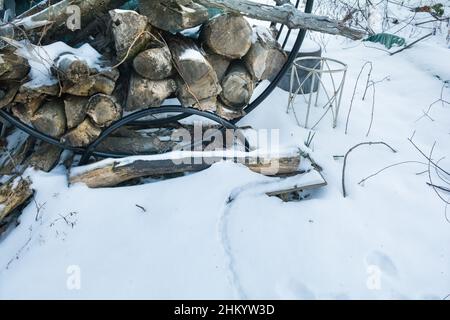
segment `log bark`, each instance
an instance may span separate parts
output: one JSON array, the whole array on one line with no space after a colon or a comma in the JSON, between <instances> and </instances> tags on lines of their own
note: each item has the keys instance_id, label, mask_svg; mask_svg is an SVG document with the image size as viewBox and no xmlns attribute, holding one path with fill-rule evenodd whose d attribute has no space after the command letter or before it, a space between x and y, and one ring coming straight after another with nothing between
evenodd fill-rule
<instances>
[{"instance_id":1,"label":"log bark","mask_svg":"<svg viewBox=\"0 0 450 320\"><path fill-rule=\"evenodd\" d=\"M47 102L35 113L31 120L32 125L39 131L48 135L52 137L57 138L61 137L66 131L67 126L63 100L59 99L55 99Z\"/></svg>"},{"instance_id":2,"label":"log bark","mask_svg":"<svg viewBox=\"0 0 450 320\"><path fill-rule=\"evenodd\" d=\"M203 86L203 81L196 83L188 85L180 76L176 81L178 89L177 94L178 99L184 107L193 107L205 111L215 112L216 110L217 96L216 89L209 86Z\"/></svg>"},{"instance_id":3,"label":"log bark","mask_svg":"<svg viewBox=\"0 0 450 320\"><path fill-rule=\"evenodd\" d=\"M110 126L114 122L118 120L122 117L123 112L122 108L112 96L101 94L96 94L90 98L88 103L87 110L87 114L91 119L97 126L102 128Z\"/></svg>"},{"instance_id":4,"label":"log bark","mask_svg":"<svg viewBox=\"0 0 450 320\"><path fill-rule=\"evenodd\" d=\"M86 118L80 125L70 131L61 138L61 142L70 146L75 147L84 147L89 145L99 137L102 132L101 128L97 127L89 118Z\"/></svg>"},{"instance_id":5,"label":"log bark","mask_svg":"<svg viewBox=\"0 0 450 320\"><path fill-rule=\"evenodd\" d=\"M114 38L117 58L120 62L124 59L132 59L140 52L146 48L146 47L152 39L151 33L151 27L148 23L148 17L141 15L134 11L116 10L111 10L110 15L112 22L112 30Z\"/></svg>"},{"instance_id":6,"label":"log bark","mask_svg":"<svg viewBox=\"0 0 450 320\"><path fill-rule=\"evenodd\" d=\"M222 102L229 107L235 109L241 109L247 105L250 101L254 91L255 85L254 81L251 75L245 66L242 62L235 62L230 68L227 73L222 82L222 86L223 90L220 96Z\"/></svg>"},{"instance_id":7,"label":"log bark","mask_svg":"<svg viewBox=\"0 0 450 320\"><path fill-rule=\"evenodd\" d=\"M9 215L16 209L22 205L33 195L33 191L31 188L31 182L29 179L25 179L21 177L14 177L0 187L0 223Z\"/></svg>"},{"instance_id":8,"label":"log bark","mask_svg":"<svg viewBox=\"0 0 450 320\"><path fill-rule=\"evenodd\" d=\"M208 12L206 8L189 0L162 0L158 1L140 1L140 12L148 17L151 24L160 29L173 33L200 25L208 20Z\"/></svg>"},{"instance_id":9,"label":"log bark","mask_svg":"<svg viewBox=\"0 0 450 320\"><path fill-rule=\"evenodd\" d=\"M212 19L203 26L200 37L205 45L215 53L226 57L230 59L241 59L249 50L252 44L252 36L253 32L251 27L247 20L243 16L234 14L223 14Z\"/></svg>"},{"instance_id":10,"label":"log bark","mask_svg":"<svg viewBox=\"0 0 450 320\"><path fill-rule=\"evenodd\" d=\"M181 103L185 106L189 106L198 107L204 110L204 105L199 102L214 99L222 91L216 73L213 67L208 61L193 40L185 37L180 36L178 37L170 37L167 42L171 51L176 68L181 78L177 80L179 89L178 93L178 97Z\"/></svg>"},{"instance_id":11,"label":"log bark","mask_svg":"<svg viewBox=\"0 0 450 320\"><path fill-rule=\"evenodd\" d=\"M287 56L281 48L281 47L271 33L269 29L261 27L254 27L254 35L255 39L249 51L246 55L243 60L247 68L255 79L260 80L265 80L269 79L281 69L287 60Z\"/></svg>"},{"instance_id":12,"label":"log bark","mask_svg":"<svg viewBox=\"0 0 450 320\"><path fill-rule=\"evenodd\" d=\"M281 6L275 6L262 4L247 0L196 0L194 1L207 7L216 8L242 14L248 17L264 21L268 21L283 24L292 29L306 29L314 31L336 35L340 35L355 40L359 40L363 38L367 35L364 31L358 30L345 26L345 24L327 17L310 14L299 11L291 4L285 4Z\"/></svg>"},{"instance_id":13,"label":"log bark","mask_svg":"<svg viewBox=\"0 0 450 320\"><path fill-rule=\"evenodd\" d=\"M172 142L162 142L158 137L154 136L140 136L138 137L110 137L105 140L95 149L101 152L106 152L124 154L135 155L152 154L156 154L161 152L161 150L166 150L172 148L175 144Z\"/></svg>"},{"instance_id":14,"label":"log bark","mask_svg":"<svg viewBox=\"0 0 450 320\"><path fill-rule=\"evenodd\" d=\"M127 100L126 111L133 111L145 108L154 107L159 107L165 99L175 93L176 89L176 85L175 81L171 79L161 80L150 80L142 77L137 74L132 74L130 81L128 96Z\"/></svg>"},{"instance_id":15,"label":"log bark","mask_svg":"<svg viewBox=\"0 0 450 320\"><path fill-rule=\"evenodd\" d=\"M222 161L223 157L207 157L199 160L191 157L162 160L136 160L129 162L126 158L122 160L123 164L119 161L112 163L108 161L103 165L97 164L94 169L82 168L71 175L69 179L71 184L78 183L84 183L91 188L112 187L122 183L136 178L169 174L200 171L209 167L214 163ZM288 174L297 172L300 162L300 158L297 154L291 156L270 158L266 157L254 158L250 156L237 157L229 160L244 164L250 169L255 172L271 176L282 174Z\"/></svg>"},{"instance_id":16,"label":"log bark","mask_svg":"<svg viewBox=\"0 0 450 320\"><path fill-rule=\"evenodd\" d=\"M161 45L154 48L151 48L140 53L136 57L133 62L133 66L135 71L141 76L148 79L153 80L163 80L173 75L174 69L172 63L172 57L169 48L165 45Z\"/></svg>"}]
</instances>

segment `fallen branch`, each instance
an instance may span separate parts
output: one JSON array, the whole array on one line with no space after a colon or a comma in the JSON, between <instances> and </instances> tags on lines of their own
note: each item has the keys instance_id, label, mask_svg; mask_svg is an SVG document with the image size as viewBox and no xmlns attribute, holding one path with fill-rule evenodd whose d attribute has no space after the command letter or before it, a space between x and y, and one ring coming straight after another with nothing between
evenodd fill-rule
<instances>
[{"instance_id":1,"label":"fallen branch","mask_svg":"<svg viewBox=\"0 0 450 320\"><path fill-rule=\"evenodd\" d=\"M191 172L197 172L209 168L212 164L226 160L230 160L245 165L252 171L269 176L273 176L283 174L291 174L297 172L300 164L300 155L297 153L284 156L276 156L264 155L260 156L256 153L240 153L236 156L228 156L221 152L201 153L174 153L172 157L170 154L163 156L162 155L154 156L125 158L120 160L114 161L106 160L97 164L92 167L78 168L74 170L69 178L70 184L79 183L84 183L91 188L112 187L133 179L144 177Z\"/></svg>"},{"instance_id":2,"label":"fallen branch","mask_svg":"<svg viewBox=\"0 0 450 320\"><path fill-rule=\"evenodd\" d=\"M248 17L264 21L268 21L282 24L292 29L304 29L336 35L340 35L355 40L360 40L366 36L366 32L347 27L342 23L324 16L321 16L305 13L298 10L291 4L285 4L281 6L277 6L267 5L246 0L196 0L194 1L207 7L219 8L228 11L242 14Z\"/></svg>"},{"instance_id":3,"label":"fallen branch","mask_svg":"<svg viewBox=\"0 0 450 320\"><path fill-rule=\"evenodd\" d=\"M382 142L364 142L359 144L358 144L351 148L346 154L344 158L344 162L342 172L342 187L343 195L344 199L347 195L347 194L345 186L345 172L347 164L348 157L350 153L359 147L365 145L383 145L389 148L392 152L396 153L397 151L387 144L388 143Z\"/></svg>"},{"instance_id":4,"label":"fallen branch","mask_svg":"<svg viewBox=\"0 0 450 320\"><path fill-rule=\"evenodd\" d=\"M394 52L390 53L391 56L401 52L411 47L415 44L433 35L433 33L430 33L418 39L407 45L401 49Z\"/></svg>"}]
</instances>

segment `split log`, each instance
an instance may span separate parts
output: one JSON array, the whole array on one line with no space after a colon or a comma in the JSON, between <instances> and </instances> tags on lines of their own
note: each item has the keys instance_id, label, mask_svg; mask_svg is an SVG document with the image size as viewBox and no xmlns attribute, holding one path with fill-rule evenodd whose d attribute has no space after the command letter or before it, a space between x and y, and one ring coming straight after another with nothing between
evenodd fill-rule
<instances>
[{"instance_id":1,"label":"split log","mask_svg":"<svg viewBox=\"0 0 450 320\"><path fill-rule=\"evenodd\" d=\"M66 118L65 114L64 101L60 99L56 99L47 102L35 113L31 120L32 125L39 131L52 137L57 138L61 137L66 131L67 126L66 123Z\"/></svg>"},{"instance_id":2,"label":"split log","mask_svg":"<svg viewBox=\"0 0 450 320\"><path fill-rule=\"evenodd\" d=\"M87 110L87 114L93 121L97 126L102 127L108 127L114 122L120 119L122 116L123 111L122 108L112 96L102 94L98 94L93 96L89 100Z\"/></svg>"},{"instance_id":3,"label":"split log","mask_svg":"<svg viewBox=\"0 0 450 320\"><path fill-rule=\"evenodd\" d=\"M110 15L112 23L112 30L114 38L117 58L121 61L126 58L128 59L132 59L140 52L146 48L152 38L150 31L151 31L151 27L148 23L148 17L141 15L134 11L128 10L120 10L111 10Z\"/></svg>"},{"instance_id":4,"label":"split log","mask_svg":"<svg viewBox=\"0 0 450 320\"><path fill-rule=\"evenodd\" d=\"M252 36L253 32L251 27L247 20L240 15L232 14L223 14L208 21L203 27L200 37L205 45L215 53L226 57L230 59L241 59L249 50L252 44Z\"/></svg>"},{"instance_id":5,"label":"split log","mask_svg":"<svg viewBox=\"0 0 450 320\"><path fill-rule=\"evenodd\" d=\"M241 109L246 106L250 102L255 86L255 84L251 75L245 66L242 62L235 62L230 68L222 82L222 87L223 91L220 95L221 101L229 107L236 109Z\"/></svg>"},{"instance_id":6,"label":"split log","mask_svg":"<svg viewBox=\"0 0 450 320\"><path fill-rule=\"evenodd\" d=\"M269 29L261 27L254 27L254 41L249 51L243 59L247 68L255 79L260 80L265 80L269 79L281 70L287 60L287 56L281 48L281 47L275 38L274 38Z\"/></svg>"},{"instance_id":7,"label":"split log","mask_svg":"<svg viewBox=\"0 0 450 320\"><path fill-rule=\"evenodd\" d=\"M33 195L33 191L31 188L31 182L29 179L25 179L21 177L14 177L0 187L0 223L9 215L16 209L22 205Z\"/></svg>"},{"instance_id":8,"label":"split log","mask_svg":"<svg viewBox=\"0 0 450 320\"><path fill-rule=\"evenodd\" d=\"M25 123L30 123L32 118L48 97L49 96L57 96L60 90L58 84L51 85L31 86L24 84L19 89L13 100L14 104L12 110L18 118L22 119Z\"/></svg>"},{"instance_id":9,"label":"split log","mask_svg":"<svg viewBox=\"0 0 450 320\"><path fill-rule=\"evenodd\" d=\"M152 107L159 107L165 99L175 93L176 89L176 85L175 81L171 79L161 80L151 80L143 78L136 74L133 74L130 81L129 91L127 101L126 111L132 111Z\"/></svg>"},{"instance_id":10,"label":"split log","mask_svg":"<svg viewBox=\"0 0 450 320\"><path fill-rule=\"evenodd\" d=\"M14 102L29 104L38 97L43 96L54 96L54 97L58 96L60 92L60 88L57 82L52 84L34 85L25 84L20 87L18 92L14 100Z\"/></svg>"},{"instance_id":11,"label":"split log","mask_svg":"<svg viewBox=\"0 0 450 320\"><path fill-rule=\"evenodd\" d=\"M190 106L202 108L202 104L198 105L200 101L210 100L215 98L222 91L215 70L205 57L199 48L192 39L180 36L181 37L172 37L167 40L170 48L176 68L181 78L177 81L179 89L178 93L178 97L183 106Z\"/></svg>"},{"instance_id":12,"label":"split log","mask_svg":"<svg viewBox=\"0 0 450 320\"><path fill-rule=\"evenodd\" d=\"M262 79L272 79L279 73L286 62L287 60L287 53L283 50L279 49L275 49L270 51L268 58L269 63L265 66L267 67L265 71L262 76Z\"/></svg>"},{"instance_id":13,"label":"split log","mask_svg":"<svg viewBox=\"0 0 450 320\"><path fill-rule=\"evenodd\" d=\"M89 118L86 118L80 125L70 131L61 138L61 142L67 145L74 147L85 147L92 143L99 137L102 132L101 128L97 127Z\"/></svg>"},{"instance_id":14,"label":"split log","mask_svg":"<svg viewBox=\"0 0 450 320\"><path fill-rule=\"evenodd\" d=\"M141 76L148 79L153 80L163 80L173 75L174 69L172 63L172 57L169 48L165 45L160 45L153 48L151 48L142 52L137 55L133 62L133 66L135 71Z\"/></svg>"},{"instance_id":15,"label":"split log","mask_svg":"<svg viewBox=\"0 0 450 320\"><path fill-rule=\"evenodd\" d=\"M31 125L31 120L34 114L32 113L30 108L23 104L17 103L13 103L10 107L10 111L12 112L13 116L17 118L21 121L26 124Z\"/></svg>"},{"instance_id":16,"label":"split log","mask_svg":"<svg viewBox=\"0 0 450 320\"><path fill-rule=\"evenodd\" d=\"M339 21L328 18L328 17L305 13L297 9L291 4L285 4L281 6L275 6L262 4L247 0L196 0L194 1L207 7L222 9L230 12L242 14L248 17L260 20L283 24L292 29L305 29L325 33L336 35L340 35L355 40L359 40L363 38L368 34L364 31L358 30L346 26Z\"/></svg>"},{"instance_id":17,"label":"split log","mask_svg":"<svg viewBox=\"0 0 450 320\"><path fill-rule=\"evenodd\" d=\"M81 124L86 117L87 113L87 109L89 98L85 97L69 96L64 99L66 119L67 119L67 125L68 129L72 129L76 127Z\"/></svg>"},{"instance_id":18,"label":"split log","mask_svg":"<svg viewBox=\"0 0 450 320\"><path fill-rule=\"evenodd\" d=\"M223 154L218 152L216 157L183 157L172 159L167 159L159 160L153 159L149 156L141 160L127 160L127 158L113 162L109 160L102 163L98 163L94 168L79 168L73 172L69 179L71 184L78 183L84 183L91 188L112 187L127 181L138 178L152 176L157 176L169 174L201 171L209 167L214 163L223 161ZM288 174L297 172L300 163L300 159L299 155L295 155L283 157L259 157L255 158L250 155L245 155L228 159L245 165L255 172L271 176L282 174Z\"/></svg>"},{"instance_id":19,"label":"split log","mask_svg":"<svg viewBox=\"0 0 450 320\"><path fill-rule=\"evenodd\" d=\"M18 81L22 80L27 77L30 70L29 62L25 58L18 56L13 53L7 51L0 54L0 81L10 81L14 80Z\"/></svg>"},{"instance_id":20,"label":"split log","mask_svg":"<svg viewBox=\"0 0 450 320\"><path fill-rule=\"evenodd\" d=\"M150 24L160 29L173 33L200 25L207 21L209 16L206 8L189 0L161 0L159 1L141 1L139 6L140 12L148 17Z\"/></svg>"},{"instance_id":21,"label":"split log","mask_svg":"<svg viewBox=\"0 0 450 320\"><path fill-rule=\"evenodd\" d=\"M35 150L30 157L26 160L25 165L32 168L46 172L50 172L58 163L62 152L62 149L56 146L43 142L35 149Z\"/></svg>"}]
</instances>

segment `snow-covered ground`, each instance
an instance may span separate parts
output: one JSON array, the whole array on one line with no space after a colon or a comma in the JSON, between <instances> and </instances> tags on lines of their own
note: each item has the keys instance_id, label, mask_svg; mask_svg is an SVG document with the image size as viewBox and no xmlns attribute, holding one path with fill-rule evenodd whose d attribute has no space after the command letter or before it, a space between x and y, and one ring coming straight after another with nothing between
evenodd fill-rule
<instances>
[{"instance_id":1,"label":"snow-covered ground","mask_svg":"<svg viewBox=\"0 0 450 320\"><path fill-rule=\"evenodd\" d=\"M437 34L392 57L377 45L330 37L324 55L346 62L349 68L337 129L332 129L329 116L320 123L311 146L313 158L324 168L324 175L329 185L305 201L285 203L278 199L265 196L260 184L270 180L236 164L221 162L202 172L175 179L131 187L91 190L82 185L67 186L66 170L60 166L48 174L29 171L37 191L35 199L23 212L20 225L0 241L0 298L51 298L74 299L80 298L255 299L445 299L450 293L450 208L446 218L444 203L428 185L427 162L407 139L414 135L414 141L427 155L436 141L433 157L444 168L450 168L450 138L450 105L438 103L432 107L428 117L423 115L430 105L440 98L444 80L450 80L450 50L445 40L447 28L444 22ZM263 104L240 123L259 129L280 129L280 141L287 146L302 146L310 131L298 126L292 113L286 114L288 94L278 89ZM363 73L355 96L348 134L344 134L346 118L358 73L367 60L373 63L372 79L376 82L374 122L370 134L366 137L372 110L372 88L368 92L367 100L362 101L367 73ZM350 147L365 141L385 141L399 152L393 153L382 146L366 146L354 151L349 157L346 179L348 198L343 198L341 188L342 157ZM401 32L411 42L430 31L417 28L413 34L408 28ZM387 166L405 161L409 163L389 168L360 185L359 181ZM450 89L445 86L443 99L450 100ZM298 111L304 106L299 98ZM313 116L321 114L313 107Z\"/></svg>"}]
</instances>

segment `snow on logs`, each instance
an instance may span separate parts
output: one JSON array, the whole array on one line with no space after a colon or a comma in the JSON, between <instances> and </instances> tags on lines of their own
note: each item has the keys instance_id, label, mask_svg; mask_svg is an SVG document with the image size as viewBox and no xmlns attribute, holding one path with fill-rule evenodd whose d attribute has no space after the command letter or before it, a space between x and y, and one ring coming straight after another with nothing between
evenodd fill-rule
<instances>
[{"instance_id":1,"label":"snow on logs","mask_svg":"<svg viewBox=\"0 0 450 320\"><path fill-rule=\"evenodd\" d=\"M22 121L33 126L43 133L73 147L85 147L99 137L103 130L122 117L124 111L130 112L146 108L159 107L169 98L177 98L183 106L214 112L229 120L240 117L250 101L257 82L268 79L283 66L286 56L270 30L262 27L251 27L246 18L234 13L222 14L210 19L205 8L188 0L183 1L141 2L141 13L125 10L111 10L108 15L111 26L111 52L116 54L108 60L87 43L77 49L60 42L44 46L25 45L12 39L9 44L17 50L3 50L3 59L0 63L0 108L7 108ZM170 33L198 26L197 32Z\"/></svg>"}]
</instances>

